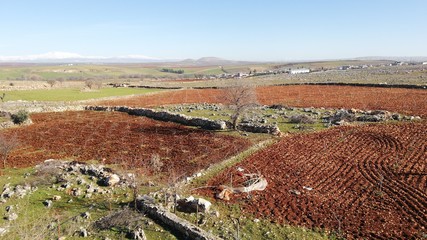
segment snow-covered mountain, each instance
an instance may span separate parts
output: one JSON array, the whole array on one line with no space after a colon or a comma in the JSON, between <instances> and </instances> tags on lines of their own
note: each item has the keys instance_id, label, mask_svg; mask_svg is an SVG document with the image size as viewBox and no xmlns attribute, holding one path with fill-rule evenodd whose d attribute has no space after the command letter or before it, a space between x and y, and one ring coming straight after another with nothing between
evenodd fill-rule
<instances>
[{"instance_id":1,"label":"snow-covered mountain","mask_svg":"<svg viewBox=\"0 0 427 240\"><path fill-rule=\"evenodd\" d=\"M31 55L21 56L0 56L0 62L5 62L40 63L102 63L133 63L158 62L165 61L167 60L141 55L130 55L109 57L105 56L86 56L75 53L63 52L49 52L44 54ZM166 61L171 61L170 59Z\"/></svg>"}]
</instances>

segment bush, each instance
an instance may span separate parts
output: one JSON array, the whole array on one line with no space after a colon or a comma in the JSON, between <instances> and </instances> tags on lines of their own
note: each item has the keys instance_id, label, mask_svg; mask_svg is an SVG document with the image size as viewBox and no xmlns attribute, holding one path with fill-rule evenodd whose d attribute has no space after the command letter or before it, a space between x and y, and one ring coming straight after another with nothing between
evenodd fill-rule
<instances>
[{"instance_id":1,"label":"bush","mask_svg":"<svg viewBox=\"0 0 427 240\"><path fill-rule=\"evenodd\" d=\"M289 123L296 123L313 124L315 121L311 117L307 115L302 114L300 115L295 115L291 116L289 121L291 122Z\"/></svg>"},{"instance_id":2,"label":"bush","mask_svg":"<svg viewBox=\"0 0 427 240\"><path fill-rule=\"evenodd\" d=\"M21 124L25 122L29 117L29 113L27 111L23 110L19 110L18 113L14 114L11 115L11 118L14 124Z\"/></svg>"}]
</instances>

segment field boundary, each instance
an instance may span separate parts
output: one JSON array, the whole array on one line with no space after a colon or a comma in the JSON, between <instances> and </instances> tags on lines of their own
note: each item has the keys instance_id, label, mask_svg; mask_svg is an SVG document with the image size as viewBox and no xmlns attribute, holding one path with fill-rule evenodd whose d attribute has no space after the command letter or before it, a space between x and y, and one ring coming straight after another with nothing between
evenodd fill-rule
<instances>
[{"instance_id":1,"label":"field boundary","mask_svg":"<svg viewBox=\"0 0 427 240\"><path fill-rule=\"evenodd\" d=\"M427 85L402 84L386 84L364 83L345 83L338 82L334 83L293 83L273 84L269 84L265 85L265 86L293 86L308 85L331 86L344 86L365 87L370 87L389 88L393 88L416 89L420 89L427 90ZM154 88L165 89L177 90L180 89L220 89L227 88L227 86L222 86L200 87L157 87L145 85L143 86L128 86L131 88L145 88L150 89ZM259 85L260 86L264 86L264 85Z\"/></svg>"}]
</instances>

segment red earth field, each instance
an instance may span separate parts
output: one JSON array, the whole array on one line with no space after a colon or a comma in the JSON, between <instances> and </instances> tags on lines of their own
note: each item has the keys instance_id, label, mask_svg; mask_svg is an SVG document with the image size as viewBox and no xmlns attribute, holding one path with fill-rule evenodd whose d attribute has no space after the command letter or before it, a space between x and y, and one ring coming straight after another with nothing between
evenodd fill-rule
<instances>
[{"instance_id":1,"label":"red earth field","mask_svg":"<svg viewBox=\"0 0 427 240\"><path fill-rule=\"evenodd\" d=\"M415 89L385 88L342 86L297 85L295 86L266 86L257 88L257 96L260 103L265 105L280 104L297 107L311 107L344 108L355 108L367 110L385 110L414 115L427 116L427 90ZM218 89L191 89L165 92L144 96L134 97L120 100L102 101L96 103L103 105L113 105L117 106L124 105L129 106L150 107L170 104L193 103L223 103L222 90Z\"/></svg>"},{"instance_id":2,"label":"red earth field","mask_svg":"<svg viewBox=\"0 0 427 240\"><path fill-rule=\"evenodd\" d=\"M18 150L14 151L8 160L8 165L19 167L32 166L50 158L56 159L70 157L76 160L84 161L93 159L98 160L105 159L106 163L125 163L139 167L146 166L153 154L158 154L164 163L162 172L172 172L179 176L185 173L190 174L213 163L220 161L249 147L251 142L242 138L234 137L203 130L189 128L176 124L157 121L143 117L135 117L124 113L112 112L96 112L87 111L81 112L45 113L31 115L34 125L6 130L2 133L11 136L15 135L21 144Z\"/></svg>"},{"instance_id":3,"label":"red earth field","mask_svg":"<svg viewBox=\"0 0 427 240\"><path fill-rule=\"evenodd\" d=\"M250 156L238 165L231 168L216 176L206 184L210 186L229 185L232 178L234 187L239 184L238 166L251 173L261 173L267 180L269 184L264 191L253 192L249 195L245 194L234 195L232 201L240 203L244 212L250 213L260 218L268 218L275 222L306 226L310 228L323 228L343 233L346 238L391 239L418 239L427 233L427 129L423 123L369 125L358 127L339 127L316 133L302 134L285 137L279 142ZM214 197L215 191L206 191L202 193Z\"/></svg>"}]
</instances>

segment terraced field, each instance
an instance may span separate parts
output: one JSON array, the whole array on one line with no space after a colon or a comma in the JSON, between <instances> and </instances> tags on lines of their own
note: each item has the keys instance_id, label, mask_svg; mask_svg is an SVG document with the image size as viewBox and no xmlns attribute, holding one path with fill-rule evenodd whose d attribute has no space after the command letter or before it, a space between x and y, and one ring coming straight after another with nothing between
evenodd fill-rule
<instances>
[{"instance_id":1,"label":"terraced field","mask_svg":"<svg viewBox=\"0 0 427 240\"><path fill-rule=\"evenodd\" d=\"M142 167L147 165L153 155L158 155L164 164L161 173L172 172L178 176L185 173L190 174L213 163L217 162L249 147L251 143L246 139L224 135L202 130L188 128L177 124L161 122L142 117L131 116L125 113L111 112L94 112L87 111L83 112L42 113L31 115L34 125L5 130L1 133L9 137L15 136L21 144L19 148L13 152L8 161L8 166L21 167L32 166L50 158L60 159L65 158L71 158L82 161L93 160L103 160L107 163L125 164L131 167Z\"/></svg>"},{"instance_id":2,"label":"terraced field","mask_svg":"<svg viewBox=\"0 0 427 240\"><path fill-rule=\"evenodd\" d=\"M325 228L342 234L349 239L358 238L391 239L398 238L402 239L421 238L427 233L427 130L424 123L406 123L404 124L370 125L359 127L341 127L315 133L296 135L284 138L278 143L245 159L239 166L249 172L257 172L263 174L269 183L266 191L235 195L233 201L241 204L245 211L261 218L267 218L277 222L305 226L311 228ZM242 182L241 175L236 166L229 169L212 179L207 185L211 186L228 185L231 178L235 187ZM203 192L213 197L215 192Z\"/></svg>"},{"instance_id":3,"label":"terraced field","mask_svg":"<svg viewBox=\"0 0 427 240\"><path fill-rule=\"evenodd\" d=\"M414 115L427 116L427 90L415 89L381 88L344 86L328 86L299 85L295 86L279 86L257 87L257 93L258 101L262 104L268 105L275 104L280 104L298 107L313 107L340 108L355 108L367 110L385 110ZM219 89L193 89L191 90L184 90L167 92L145 96L141 96L118 100L97 102L98 104L119 106L121 105L150 107L170 104L193 103L224 103L223 91Z\"/></svg>"}]
</instances>

